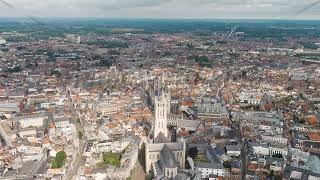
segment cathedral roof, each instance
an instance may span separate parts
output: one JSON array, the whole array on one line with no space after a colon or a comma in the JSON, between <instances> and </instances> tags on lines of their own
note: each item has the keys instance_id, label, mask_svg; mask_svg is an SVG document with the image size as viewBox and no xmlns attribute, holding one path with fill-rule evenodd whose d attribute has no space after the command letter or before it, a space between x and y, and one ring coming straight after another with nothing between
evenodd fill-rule
<instances>
[{"instance_id":1,"label":"cathedral roof","mask_svg":"<svg viewBox=\"0 0 320 180\"><path fill-rule=\"evenodd\" d=\"M177 167L177 164L175 159L169 147L165 144L160 152L160 160L162 168L162 169L167 168L173 168Z\"/></svg>"},{"instance_id":2,"label":"cathedral roof","mask_svg":"<svg viewBox=\"0 0 320 180\"><path fill-rule=\"evenodd\" d=\"M164 169L163 168L160 160L159 160L154 164L157 172L157 174L162 175L164 174Z\"/></svg>"},{"instance_id":3,"label":"cathedral roof","mask_svg":"<svg viewBox=\"0 0 320 180\"><path fill-rule=\"evenodd\" d=\"M160 152L165 144L171 151L182 151L184 147L184 144L180 142L174 142L172 143L162 143L148 144L149 153L150 152Z\"/></svg>"},{"instance_id":4,"label":"cathedral roof","mask_svg":"<svg viewBox=\"0 0 320 180\"><path fill-rule=\"evenodd\" d=\"M154 143L169 143L170 142L168 138L167 139L161 131L156 138L155 136Z\"/></svg>"}]
</instances>

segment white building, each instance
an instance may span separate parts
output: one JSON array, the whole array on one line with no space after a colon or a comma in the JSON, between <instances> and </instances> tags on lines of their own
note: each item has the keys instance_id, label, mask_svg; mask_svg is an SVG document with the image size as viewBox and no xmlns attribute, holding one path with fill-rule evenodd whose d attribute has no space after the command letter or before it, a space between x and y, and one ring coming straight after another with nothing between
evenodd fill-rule
<instances>
[{"instance_id":1,"label":"white building","mask_svg":"<svg viewBox=\"0 0 320 180\"><path fill-rule=\"evenodd\" d=\"M0 113L1 113L7 117L7 118L11 118L12 113L18 112L18 113L20 112L19 103L12 103L4 102L0 102Z\"/></svg>"},{"instance_id":2,"label":"white building","mask_svg":"<svg viewBox=\"0 0 320 180\"><path fill-rule=\"evenodd\" d=\"M98 131L98 135L97 135L99 140L108 140L110 139L109 136L111 134L111 130L105 126L100 126L102 127L99 127Z\"/></svg>"},{"instance_id":3,"label":"white building","mask_svg":"<svg viewBox=\"0 0 320 180\"><path fill-rule=\"evenodd\" d=\"M96 153L113 152L120 152L124 150L130 143L133 140L127 139L122 139L119 141L105 141L107 140L102 141L98 141L94 142L92 148L92 152Z\"/></svg>"},{"instance_id":4,"label":"white building","mask_svg":"<svg viewBox=\"0 0 320 180\"><path fill-rule=\"evenodd\" d=\"M5 45L6 44L6 40L4 38L0 37L0 45Z\"/></svg>"},{"instance_id":5,"label":"white building","mask_svg":"<svg viewBox=\"0 0 320 180\"><path fill-rule=\"evenodd\" d=\"M117 113L120 111L122 104L123 106L122 101L120 101L119 97L109 97L105 99L100 101L99 102L96 107L96 110L100 112L104 115L108 115L112 114Z\"/></svg>"},{"instance_id":6,"label":"white building","mask_svg":"<svg viewBox=\"0 0 320 180\"><path fill-rule=\"evenodd\" d=\"M227 154L230 156L234 156L239 157L241 153L240 146L238 145L229 145L231 146L226 146Z\"/></svg>"},{"instance_id":7,"label":"white building","mask_svg":"<svg viewBox=\"0 0 320 180\"><path fill-rule=\"evenodd\" d=\"M1 136L7 144L7 145L11 145L11 142L15 140L17 136L16 132L12 130L7 121L1 121L0 124L0 134Z\"/></svg>"},{"instance_id":8,"label":"white building","mask_svg":"<svg viewBox=\"0 0 320 180\"><path fill-rule=\"evenodd\" d=\"M201 172L201 177L204 178L209 178L210 175L214 175L224 177L225 175L225 170L222 164L214 163L198 163L195 165L195 169Z\"/></svg>"},{"instance_id":9,"label":"white building","mask_svg":"<svg viewBox=\"0 0 320 180\"><path fill-rule=\"evenodd\" d=\"M58 117L60 118L55 118L54 121L55 127L58 128L64 128L68 127L70 123L69 120L69 119L62 117Z\"/></svg>"},{"instance_id":10,"label":"white building","mask_svg":"<svg viewBox=\"0 0 320 180\"><path fill-rule=\"evenodd\" d=\"M65 36L66 40L71 42L74 43L80 44L81 42L81 36L80 36L73 34L69 34Z\"/></svg>"},{"instance_id":11,"label":"white building","mask_svg":"<svg viewBox=\"0 0 320 180\"><path fill-rule=\"evenodd\" d=\"M307 162L309 160L310 154L309 152L305 152L300 150L301 149L291 148L289 149L291 156L291 160L294 161L298 162L302 161L303 162Z\"/></svg>"},{"instance_id":12,"label":"white building","mask_svg":"<svg viewBox=\"0 0 320 180\"><path fill-rule=\"evenodd\" d=\"M254 152L255 154L260 155L275 155L280 154L284 156L287 156L288 152L288 149L286 148L281 148L273 147L269 146L269 147L265 145L255 145L253 146Z\"/></svg>"},{"instance_id":13,"label":"white building","mask_svg":"<svg viewBox=\"0 0 320 180\"><path fill-rule=\"evenodd\" d=\"M260 105L262 102L262 100L265 95L265 93L264 92L250 91L248 92L242 92L237 94L237 95L239 99L240 103L248 105Z\"/></svg>"},{"instance_id":14,"label":"white building","mask_svg":"<svg viewBox=\"0 0 320 180\"><path fill-rule=\"evenodd\" d=\"M14 119L20 123L21 124L19 124L21 128L36 127L42 127L44 124L45 116L42 114L37 114L33 115L29 115L19 116Z\"/></svg>"},{"instance_id":15,"label":"white building","mask_svg":"<svg viewBox=\"0 0 320 180\"><path fill-rule=\"evenodd\" d=\"M216 103L208 102L208 100L203 100L203 102L199 104L198 105L198 117L201 119L210 119L209 123L210 122L215 121L220 121L225 120L229 118L229 115L227 110L225 106L221 103Z\"/></svg>"},{"instance_id":16,"label":"white building","mask_svg":"<svg viewBox=\"0 0 320 180\"><path fill-rule=\"evenodd\" d=\"M263 141L271 143L276 143L285 144L285 146L288 142L288 139L281 136L270 136L262 135L261 137Z\"/></svg>"},{"instance_id":17,"label":"white building","mask_svg":"<svg viewBox=\"0 0 320 180\"><path fill-rule=\"evenodd\" d=\"M202 121L196 120L186 119L182 116L174 114L169 114L168 117L168 125L171 126L176 126L174 127L182 128L186 130L192 131L196 131L197 128L201 127L202 123Z\"/></svg>"},{"instance_id":18,"label":"white building","mask_svg":"<svg viewBox=\"0 0 320 180\"><path fill-rule=\"evenodd\" d=\"M35 137L37 132L36 128L32 128L34 127L30 128L27 128L19 130L19 131L18 133L21 138L31 137Z\"/></svg>"}]
</instances>

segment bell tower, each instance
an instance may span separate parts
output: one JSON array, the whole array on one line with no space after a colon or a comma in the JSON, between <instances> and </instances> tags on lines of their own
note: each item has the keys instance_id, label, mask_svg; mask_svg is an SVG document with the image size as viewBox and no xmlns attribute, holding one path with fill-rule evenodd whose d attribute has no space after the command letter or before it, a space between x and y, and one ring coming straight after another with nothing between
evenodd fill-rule
<instances>
[{"instance_id":1,"label":"bell tower","mask_svg":"<svg viewBox=\"0 0 320 180\"><path fill-rule=\"evenodd\" d=\"M165 89L161 89L159 93L155 98L155 111L154 134L154 138L155 138L162 132L164 136L168 138L168 134L167 121L168 115L170 112L170 105L171 97L169 92L164 90Z\"/></svg>"}]
</instances>

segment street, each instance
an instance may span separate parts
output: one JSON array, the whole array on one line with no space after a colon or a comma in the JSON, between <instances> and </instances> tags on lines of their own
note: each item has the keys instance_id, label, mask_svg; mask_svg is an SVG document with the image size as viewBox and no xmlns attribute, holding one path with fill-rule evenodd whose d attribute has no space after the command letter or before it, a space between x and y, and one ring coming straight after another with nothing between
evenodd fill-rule
<instances>
[{"instance_id":1,"label":"street","mask_svg":"<svg viewBox=\"0 0 320 180\"><path fill-rule=\"evenodd\" d=\"M247 155L248 154L247 149L248 149L246 140L243 140L242 133L242 128L241 121L239 118L238 121L232 121L232 123L238 123L232 125L233 127L236 131L236 133L239 138L240 147L241 151L241 168L240 170L241 180L245 180L246 178L246 173ZM230 69L226 74L221 76L222 78L222 83L217 92L216 97L216 98L221 100L223 104L224 106L225 104L225 103L222 96L223 92L223 89L225 85L225 81L226 83L229 79L229 77Z\"/></svg>"},{"instance_id":2,"label":"street","mask_svg":"<svg viewBox=\"0 0 320 180\"><path fill-rule=\"evenodd\" d=\"M77 153L76 158L73 162L75 163L73 164L72 164L66 175L64 179L69 180L73 178L77 173L80 166L84 164L84 162L82 158L82 155L86 146L87 142L87 140L84 133L83 134L82 139L79 139L79 149ZM72 115L73 122L76 126L77 130L77 132L84 132L83 127L83 122L76 109L75 104L74 104L70 95L69 91L66 93L68 94L68 98L71 104L72 110L71 117ZM80 119L80 123L77 122L78 119Z\"/></svg>"}]
</instances>

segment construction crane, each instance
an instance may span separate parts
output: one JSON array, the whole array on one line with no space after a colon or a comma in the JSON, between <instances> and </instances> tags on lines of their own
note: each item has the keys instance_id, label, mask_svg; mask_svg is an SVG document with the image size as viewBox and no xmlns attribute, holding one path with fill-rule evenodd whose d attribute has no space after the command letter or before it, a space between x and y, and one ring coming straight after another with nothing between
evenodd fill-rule
<instances>
[{"instance_id":1,"label":"construction crane","mask_svg":"<svg viewBox=\"0 0 320 180\"><path fill-rule=\"evenodd\" d=\"M238 25L236 25L232 27L230 34L229 34L227 39L229 39L236 31L238 27Z\"/></svg>"}]
</instances>

